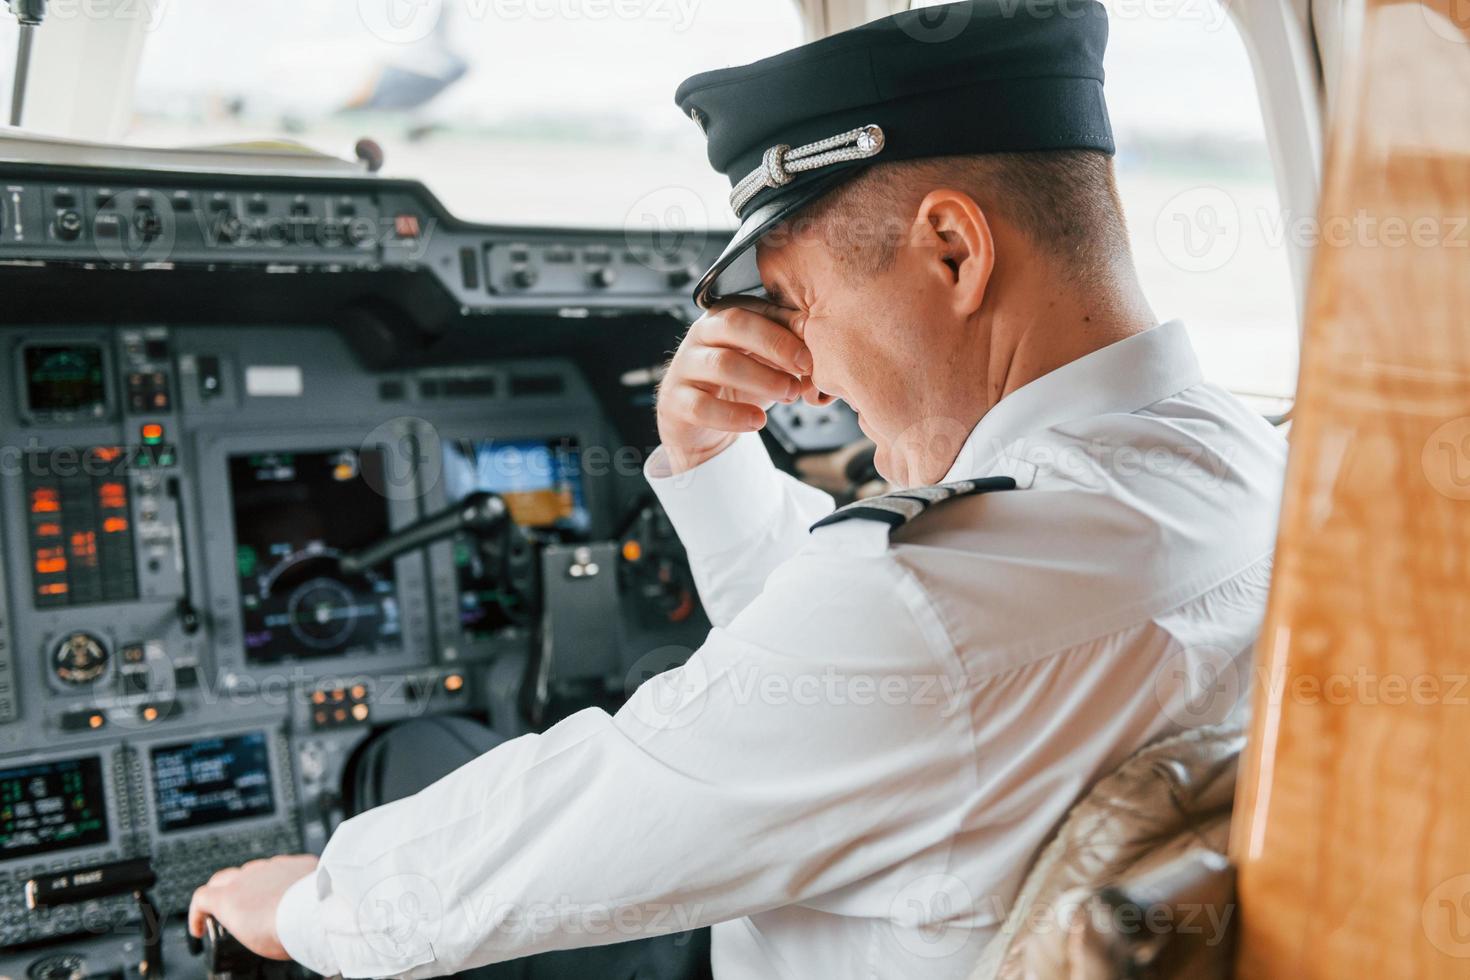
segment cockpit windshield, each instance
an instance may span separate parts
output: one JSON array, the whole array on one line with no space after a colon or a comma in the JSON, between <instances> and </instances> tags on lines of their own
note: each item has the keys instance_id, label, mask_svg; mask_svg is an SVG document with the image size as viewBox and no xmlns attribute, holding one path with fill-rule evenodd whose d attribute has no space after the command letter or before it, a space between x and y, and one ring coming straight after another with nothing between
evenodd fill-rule
<instances>
[{"instance_id":1,"label":"cockpit windshield","mask_svg":"<svg viewBox=\"0 0 1470 980\"><path fill-rule=\"evenodd\" d=\"M178 145L285 137L348 156L357 138L371 136L385 149L385 174L421 178L462 218L506 223L623 227L644 207L677 208L690 224L720 226L733 222L724 200L729 186L705 164L702 134L672 104L677 82L696 71L754 60L800 43L804 32L793 0L259 0L237 5L175 0L155 6L140 60L134 108L124 139L139 145Z\"/></svg>"}]
</instances>

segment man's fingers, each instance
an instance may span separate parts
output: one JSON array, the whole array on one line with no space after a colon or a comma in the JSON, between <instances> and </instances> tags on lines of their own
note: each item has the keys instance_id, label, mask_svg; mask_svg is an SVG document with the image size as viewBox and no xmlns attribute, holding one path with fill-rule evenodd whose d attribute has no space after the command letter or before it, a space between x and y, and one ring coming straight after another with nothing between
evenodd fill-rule
<instances>
[{"instance_id":1,"label":"man's fingers","mask_svg":"<svg viewBox=\"0 0 1470 980\"><path fill-rule=\"evenodd\" d=\"M191 899L187 916L187 926L189 934L197 938L202 938L204 934L204 926L206 919L214 912L213 901L214 895L211 891L210 886L206 885L196 889Z\"/></svg>"},{"instance_id":2,"label":"man's fingers","mask_svg":"<svg viewBox=\"0 0 1470 980\"><path fill-rule=\"evenodd\" d=\"M769 299L753 295L739 294L720 301L716 308L738 308L748 310L790 329L799 311L779 305Z\"/></svg>"},{"instance_id":3,"label":"man's fingers","mask_svg":"<svg viewBox=\"0 0 1470 980\"><path fill-rule=\"evenodd\" d=\"M690 381L692 386L704 391L721 400L747 404L765 411L769 410L776 400L765 396L761 394L727 386L720 386Z\"/></svg>"},{"instance_id":4,"label":"man's fingers","mask_svg":"<svg viewBox=\"0 0 1470 980\"><path fill-rule=\"evenodd\" d=\"M745 308L731 307L719 310L717 314L708 315L699 322L697 340L707 346L730 348L748 351L795 376L811 375L812 361L810 353L800 339L792 331L764 316Z\"/></svg>"},{"instance_id":5,"label":"man's fingers","mask_svg":"<svg viewBox=\"0 0 1470 980\"><path fill-rule=\"evenodd\" d=\"M756 405L719 398L708 392L685 384L669 390L661 396L662 407L686 423L723 432L742 432L759 430L765 423L765 412Z\"/></svg>"},{"instance_id":6,"label":"man's fingers","mask_svg":"<svg viewBox=\"0 0 1470 980\"><path fill-rule=\"evenodd\" d=\"M235 867L231 867L217 870L208 880L207 884L210 886L219 887L227 885L230 881L239 875L240 869Z\"/></svg>"},{"instance_id":7,"label":"man's fingers","mask_svg":"<svg viewBox=\"0 0 1470 980\"><path fill-rule=\"evenodd\" d=\"M835 401L835 397L820 390L808 378L803 381L801 387L801 398L809 405L815 407L823 407Z\"/></svg>"},{"instance_id":8,"label":"man's fingers","mask_svg":"<svg viewBox=\"0 0 1470 980\"><path fill-rule=\"evenodd\" d=\"M742 352L722 347L708 347L695 352L683 369L683 377L692 382L734 389L759 396L757 401L783 401L795 398L802 390L801 383L792 375L758 362Z\"/></svg>"}]
</instances>

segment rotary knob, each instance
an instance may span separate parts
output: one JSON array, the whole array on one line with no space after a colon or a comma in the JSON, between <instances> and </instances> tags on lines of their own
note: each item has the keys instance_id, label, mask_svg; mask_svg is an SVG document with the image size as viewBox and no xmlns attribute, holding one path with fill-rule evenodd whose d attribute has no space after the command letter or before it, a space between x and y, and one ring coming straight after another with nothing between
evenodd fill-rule
<instances>
[{"instance_id":1,"label":"rotary knob","mask_svg":"<svg viewBox=\"0 0 1470 980\"><path fill-rule=\"evenodd\" d=\"M58 239L62 241L71 242L77 240L82 230L83 223L80 215L75 209L69 209L59 213L55 220L55 232Z\"/></svg>"},{"instance_id":2,"label":"rotary knob","mask_svg":"<svg viewBox=\"0 0 1470 980\"><path fill-rule=\"evenodd\" d=\"M534 286L540 277L534 267L527 265L518 265L512 270L510 277L511 283L516 287L522 289L528 289Z\"/></svg>"}]
</instances>

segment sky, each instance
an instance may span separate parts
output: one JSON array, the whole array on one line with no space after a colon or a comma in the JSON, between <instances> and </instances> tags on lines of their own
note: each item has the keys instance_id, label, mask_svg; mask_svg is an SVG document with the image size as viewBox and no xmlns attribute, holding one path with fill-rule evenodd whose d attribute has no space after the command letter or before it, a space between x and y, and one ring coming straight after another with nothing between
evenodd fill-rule
<instances>
[{"instance_id":1,"label":"sky","mask_svg":"<svg viewBox=\"0 0 1470 980\"><path fill-rule=\"evenodd\" d=\"M418 38L441 19L446 46L469 63L469 73L422 114L431 120L492 122L554 109L632 117L649 129L685 125L671 106L676 83L697 71L755 60L800 42L800 23L792 0L262 0L224 5L214 0L152 0L161 12L146 49L138 87L144 106L176 104L204 91L247 93L260 106L309 117L330 111L356 93L380 64L421 65L436 58L436 37ZM1109 102L1119 129L1208 128L1246 136L1261 128L1257 106L1244 47L1217 0L1108 0L1113 34L1107 61ZM396 8L405 19L389 19Z\"/></svg>"}]
</instances>

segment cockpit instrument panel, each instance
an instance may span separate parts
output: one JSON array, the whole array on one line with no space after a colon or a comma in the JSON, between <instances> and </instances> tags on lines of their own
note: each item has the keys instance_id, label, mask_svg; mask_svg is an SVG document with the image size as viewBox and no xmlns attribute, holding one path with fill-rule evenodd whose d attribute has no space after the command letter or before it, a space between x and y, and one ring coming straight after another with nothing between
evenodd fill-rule
<instances>
[{"instance_id":1,"label":"cockpit instrument panel","mask_svg":"<svg viewBox=\"0 0 1470 980\"><path fill-rule=\"evenodd\" d=\"M345 575L338 566L339 555L375 542L389 532L388 502L381 492L384 465L381 450L341 448L321 451L236 454L228 458L246 658L257 663L358 651L369 652L400 643L402 631L392 565L355 575Z\"/></svg>"},{"instance_id":2,"label":"cockpit instrument panel","mask_svg":"<svg viewBox=\"0 0 1470 980\"><path fill-rule=\"evenodd\" d=\"M169 833L253 817L268 816L275 812L267 736L262 730L221 738L211 738L152 747L150 755L158 832Z\"/></svg>"},{"instance_id":3,"label":"cockpit instrument panel","mask_svg":"<svg viewBox=\"0 0 1470 980\"><path fill-rule=\"evenodd\" d=\"M0 861L107 842L109 834L101 762L96 755L0 770Z\"/></svg>"},{"instance_id":4,"label":"cockpit instrument panel","mask_svg":"<svg viewBox=\"0 0 1470 980\"><path fill-rule=\"evenodd\" d=\"M0 163L6 221L0 223L0 375L9 380L0 408L0 582L0 976L137 976L137 907L131 895L103 895L47 909L28 906L28 881L146 859L157 878L149 893L164 915L170 975L191 976L178 914L216 870L275 854L317 851L358 805L363 749L394 726L435 715L465 715L511 738L593 705L613 711L643 673L633 668L649 650L694 649L706 630L679 550L640 474L652 443L655 369L690 318L689 277L721 250L720 235L698 235L675 265L649 261L658 237L640 232L487 227L456 221L417 183L370 178L139 172ZM471 494L498 495L516 529L455 524ZM387 559L385 546L424 526L438 531ZM173 232L145 242L154 215Z\"/></svg>"},{"instance_id":5,"label":"cockpit instrument panel","mask_svg":"<svg viewBox=\"0 0 1470 980\"><path fill-rule=\"evenodd\" d=\"M513 520L521 526L561 542L586 540L591 529L591 515L586 498L578 441L571 435L546 439L446 439L442 442L444 487L448 501L456 502L477 491L497 492L505 501ZM468 540L457 541L454 552L460 594L459 623L471 637L492 635L514 621L506 604L514 602L489 568L479 550Z\"/></svg>"},{"instance_id":6,"label":"cockpit instrument panel","mask_svg":"<svg viewBox=\"0 0 1470 980\"><path fill-rule=\"evenodd\" d=\"M20 361L24 376L25 406L32 421L38 423L67 423L80 420L104 418L109 409L106 361L102 345L90 343L61 344L27 343L22 345Z\"/></svg>"}]
</instances>

